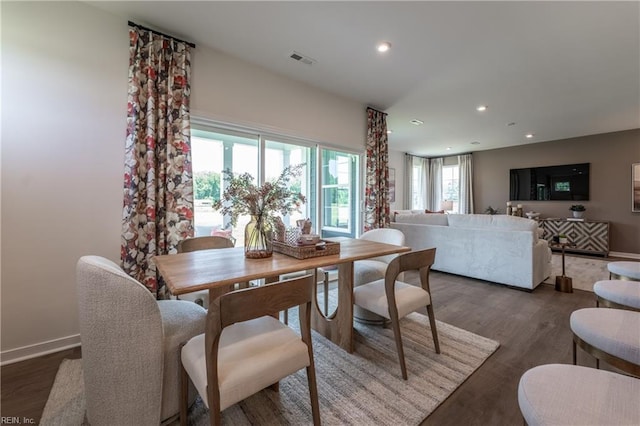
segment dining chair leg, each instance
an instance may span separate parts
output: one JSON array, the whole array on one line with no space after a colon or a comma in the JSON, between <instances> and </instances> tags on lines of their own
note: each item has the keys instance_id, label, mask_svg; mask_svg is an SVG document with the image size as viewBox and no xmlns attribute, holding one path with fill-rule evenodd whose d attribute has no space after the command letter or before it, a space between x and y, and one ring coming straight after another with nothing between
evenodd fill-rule
<instances>
[{"instance_id":1,"label":"dining chair leg","mask_svg":"<svg viewBox=\"0 0 640 426\"><path fill-rule=\"evenodd\" d=\"M394 334L401 371L403 379L407 381L407 373L404 354L399 323L399 320L396 313L396 315L392 315L391 322Z\"/></svg>"},{"instance_id":2,"label":"dining chair leg","mask_svg":"<svg viewBox=\"0 0 640 426\"><path fill-rule=\"evenodd\" d=\"M312 363L311 365L306 368L310 398L311 406L312 408L313 422L315 426L319 426L321 423L320 419L319 400L317 389L315 369Z\"/></svg>"},{"instance_id":3,"label":"dining chair leg","mask_svg":"<svg viewBox=\"0 0 640 426\"><path fill-rule=\"evenodd\" d=\"M271 390L277 393L279 392L279 381L274 383L267 387Z\"/></svg>"},{"instance_id":4,"label":"dining chair leg","mask_svg":"<svg viewBox=\"0 0 640 426\"><path fill-rule=\"evenodd\" d=\"M572 359L573 365L577 365L577 355L576 344L575 340L573 340L572 345Z\"/></svg>"},{"instance_id":5,"label":"dining chair leg","mask_svg":"<svg viewBox=\"0 0 640 426\"><path fill-rule=\"evenodd\" d=\"M222 425L221 417L221 413L218 411L217 413L213 413L210 409L210 414L209 412L210 418L210 425L213 426L218 426Z\"/></svg>"},{"instance_id":6,"label":"dining chair leg","mask_svg":"<svg viewBox=\"0 0 640 426\"><path fill-rule=\"evenodd\" d=\"M435 351L438 354L442 353L440 351L439 341L437 333L436 324L433 307L431 304L426 307L428 315L433 338L434 341Z\"/></svg>"},{"instance_id":7,"label":"dining chair leg","mask_svg":"<svg viewBox=\"0 0 640 426\"><path fill-rule=\"evenodd\" d=\"M181 373L180 408L179 414L180 418L180 426L187 426L188 400L189 384L189 380L190 380L186 371L181 362Z\"/></svg>"}]
</instances>

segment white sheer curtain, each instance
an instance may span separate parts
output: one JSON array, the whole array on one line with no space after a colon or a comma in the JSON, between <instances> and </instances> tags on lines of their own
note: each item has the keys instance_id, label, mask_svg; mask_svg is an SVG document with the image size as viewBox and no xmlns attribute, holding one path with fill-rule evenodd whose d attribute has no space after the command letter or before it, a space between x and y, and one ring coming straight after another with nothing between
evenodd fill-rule
<instances>
[{"instance_id":1,"label":"white sheer curtain","mask_svg":"<svg viewBox=\"0 0 640 426\"><path fill-rule=\"evenodd\" d=\"M427 190L427 201L426 208L432 211L439 211L442 200L442 176L443 158L433 158L428 160L429 162L429 170L428 168L429 176Z\"/></svg>"},{"instance_id":2,"label":"white sheer curtain","mask_svg":"<svg viewBox=\"0 0 640 426\"><path fill-rule=\"evenodd\" d=\"M473 198L473 167L472 154L458 155L459 173L459 213L467 214L474 213Z\"/></svg>"},{"instance_id":3,"label":"white sheer curtain","mask_svg":"<svg viewBox=\"0 0 640 426\"><path fill-rule=\"evenodd\" d=\"M405 198L405 208L410 209L422 209L426 208L427 200L427 185L429 173L429 163L428 159L407 154L406 159L406 168L409 172L407 174L407 194Z\"/></svg>"},{"instance_id":4,"label":"white sheer curtain","mask_svg":"<svg viewBox=\"0 0 640 426\"><path fill-rule=\"evenodd\" d=\"M404 163L404 168L405 172L404 177L404 196L403 209L412 209L413 195L414 188L413 161L414 156L409 154L405 154Z\"/></svg>"}]
</instances>

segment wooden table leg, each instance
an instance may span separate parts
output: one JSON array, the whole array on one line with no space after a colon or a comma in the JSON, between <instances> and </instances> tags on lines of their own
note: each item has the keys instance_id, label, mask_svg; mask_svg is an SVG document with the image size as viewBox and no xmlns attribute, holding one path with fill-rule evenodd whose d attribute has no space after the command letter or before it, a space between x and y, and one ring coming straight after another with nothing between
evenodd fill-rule
<instances>
[{"instance_id":1,"label":"wooden table leg","mask_svg":"<svg viewBox=\"0 0 640 426\"><path fill-rule=\"evenodd\" d=\"M209 302L210 304L214 301L219 297L234 290L232 285L228 285L230 286L226 286L211 288L209 290Z\"/></svg>"},{"instance_id":2,"label":"wooden table leg","mask_svg":"<svg viewBox=\"0 0 640 426\"><path fill-rule=\"evenodd\" d=\"M322 313L318 305L317 298L314 298L311 316L311 324L313 328L325 337L351 354L353 350L353 262L348 263L342 263L338 265L338 303L335 313L329 317L325 317Z\"/></svg>"}]
</instances>

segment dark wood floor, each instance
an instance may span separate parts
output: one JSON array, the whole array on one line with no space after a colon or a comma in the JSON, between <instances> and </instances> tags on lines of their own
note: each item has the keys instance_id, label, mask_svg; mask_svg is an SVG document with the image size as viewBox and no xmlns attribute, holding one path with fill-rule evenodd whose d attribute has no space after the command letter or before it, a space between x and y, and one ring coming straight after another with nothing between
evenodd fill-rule
<instances>
[{"instance_id":1,"label":"dark wood floor","mask_svg":"<svg viewBox=\"0 0 640 426\"><path fill-rule=\"evenodd\" d=\"M423 425L523 425L517 399L517 388L520 377L528 368L547 363L572 364L572 337L569 325L569 317L574 310L586 307L595 307L594 293L577 290L572 293L557 292L552 285L540 285L532 292L510 289L503 286L441 273L432 273L431 279L434 306L437 319L500 342L500 348L462 385L424 421ZM588 355L578 352L578 364L595 367L595 363Z\"/></svg>"},{"instance_id":2,"label":"dark wood floor","mask_svg":"<svg viewBox=\"0 0 640 426\"><path fill-rule=\"evenodd\" d=\"M81 358L81 352L79 346L78 348L66 350L36 358L0 367L1 397L1 417L16 417L29 419L30 424L39 424L40 419L59 366L64 358ZM23 420L21 424L27 424Z\"/></svg>"},{"instance_id":3,"label":"dark wood floor","mask_svg":"<svg viewBox=\"0 0 640 426\"><path fill-rule=\"evenodd\" d=\"M595 306L593 293L580 291L569 293L556 292L552 286L542 285L531 293L457 276L433 272L431 276L433 299L437 319L500 342L501 346L478 370L422 423L426 425L523 425L517 401L517 386L520 376L531 367L547 363L571 363L571 335L569 327L569 315L576 309ZM80 358L80 349L73 349L10 365L1 368L1 416L22 416L39 421L58 367L63 358ZM579 353L578 362L583 365L595 366L595 362L583 353Z\"/></svg>"}]
</instances>

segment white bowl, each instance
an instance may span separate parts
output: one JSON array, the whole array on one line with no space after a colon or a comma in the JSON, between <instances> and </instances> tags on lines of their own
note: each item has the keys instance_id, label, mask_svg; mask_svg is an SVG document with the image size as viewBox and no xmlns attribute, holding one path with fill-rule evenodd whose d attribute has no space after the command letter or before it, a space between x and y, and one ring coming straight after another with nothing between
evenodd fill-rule
<instances>
[{"instance_id":1,"label":"white bowl","mask_svg":"<svg viewBox=\"0 0 640 426\"><path fill-rule=\"evenodd\" d=\"M540 213L538 212L526 212L525 215L529 218L531 219L536 218L540 216Z\"/></svg>"},{"instance_id":2,"label":"white bowl","mask_svg":"<svg viewBox=\"0 0 640 426\"><path fill-rule=\"evenodd\" d=\"M301 244L306 245L310 245L317 244L320 240L320 236L316 234L305 234L301 235L298 241Z\"/></svg>"}]
</instances>

